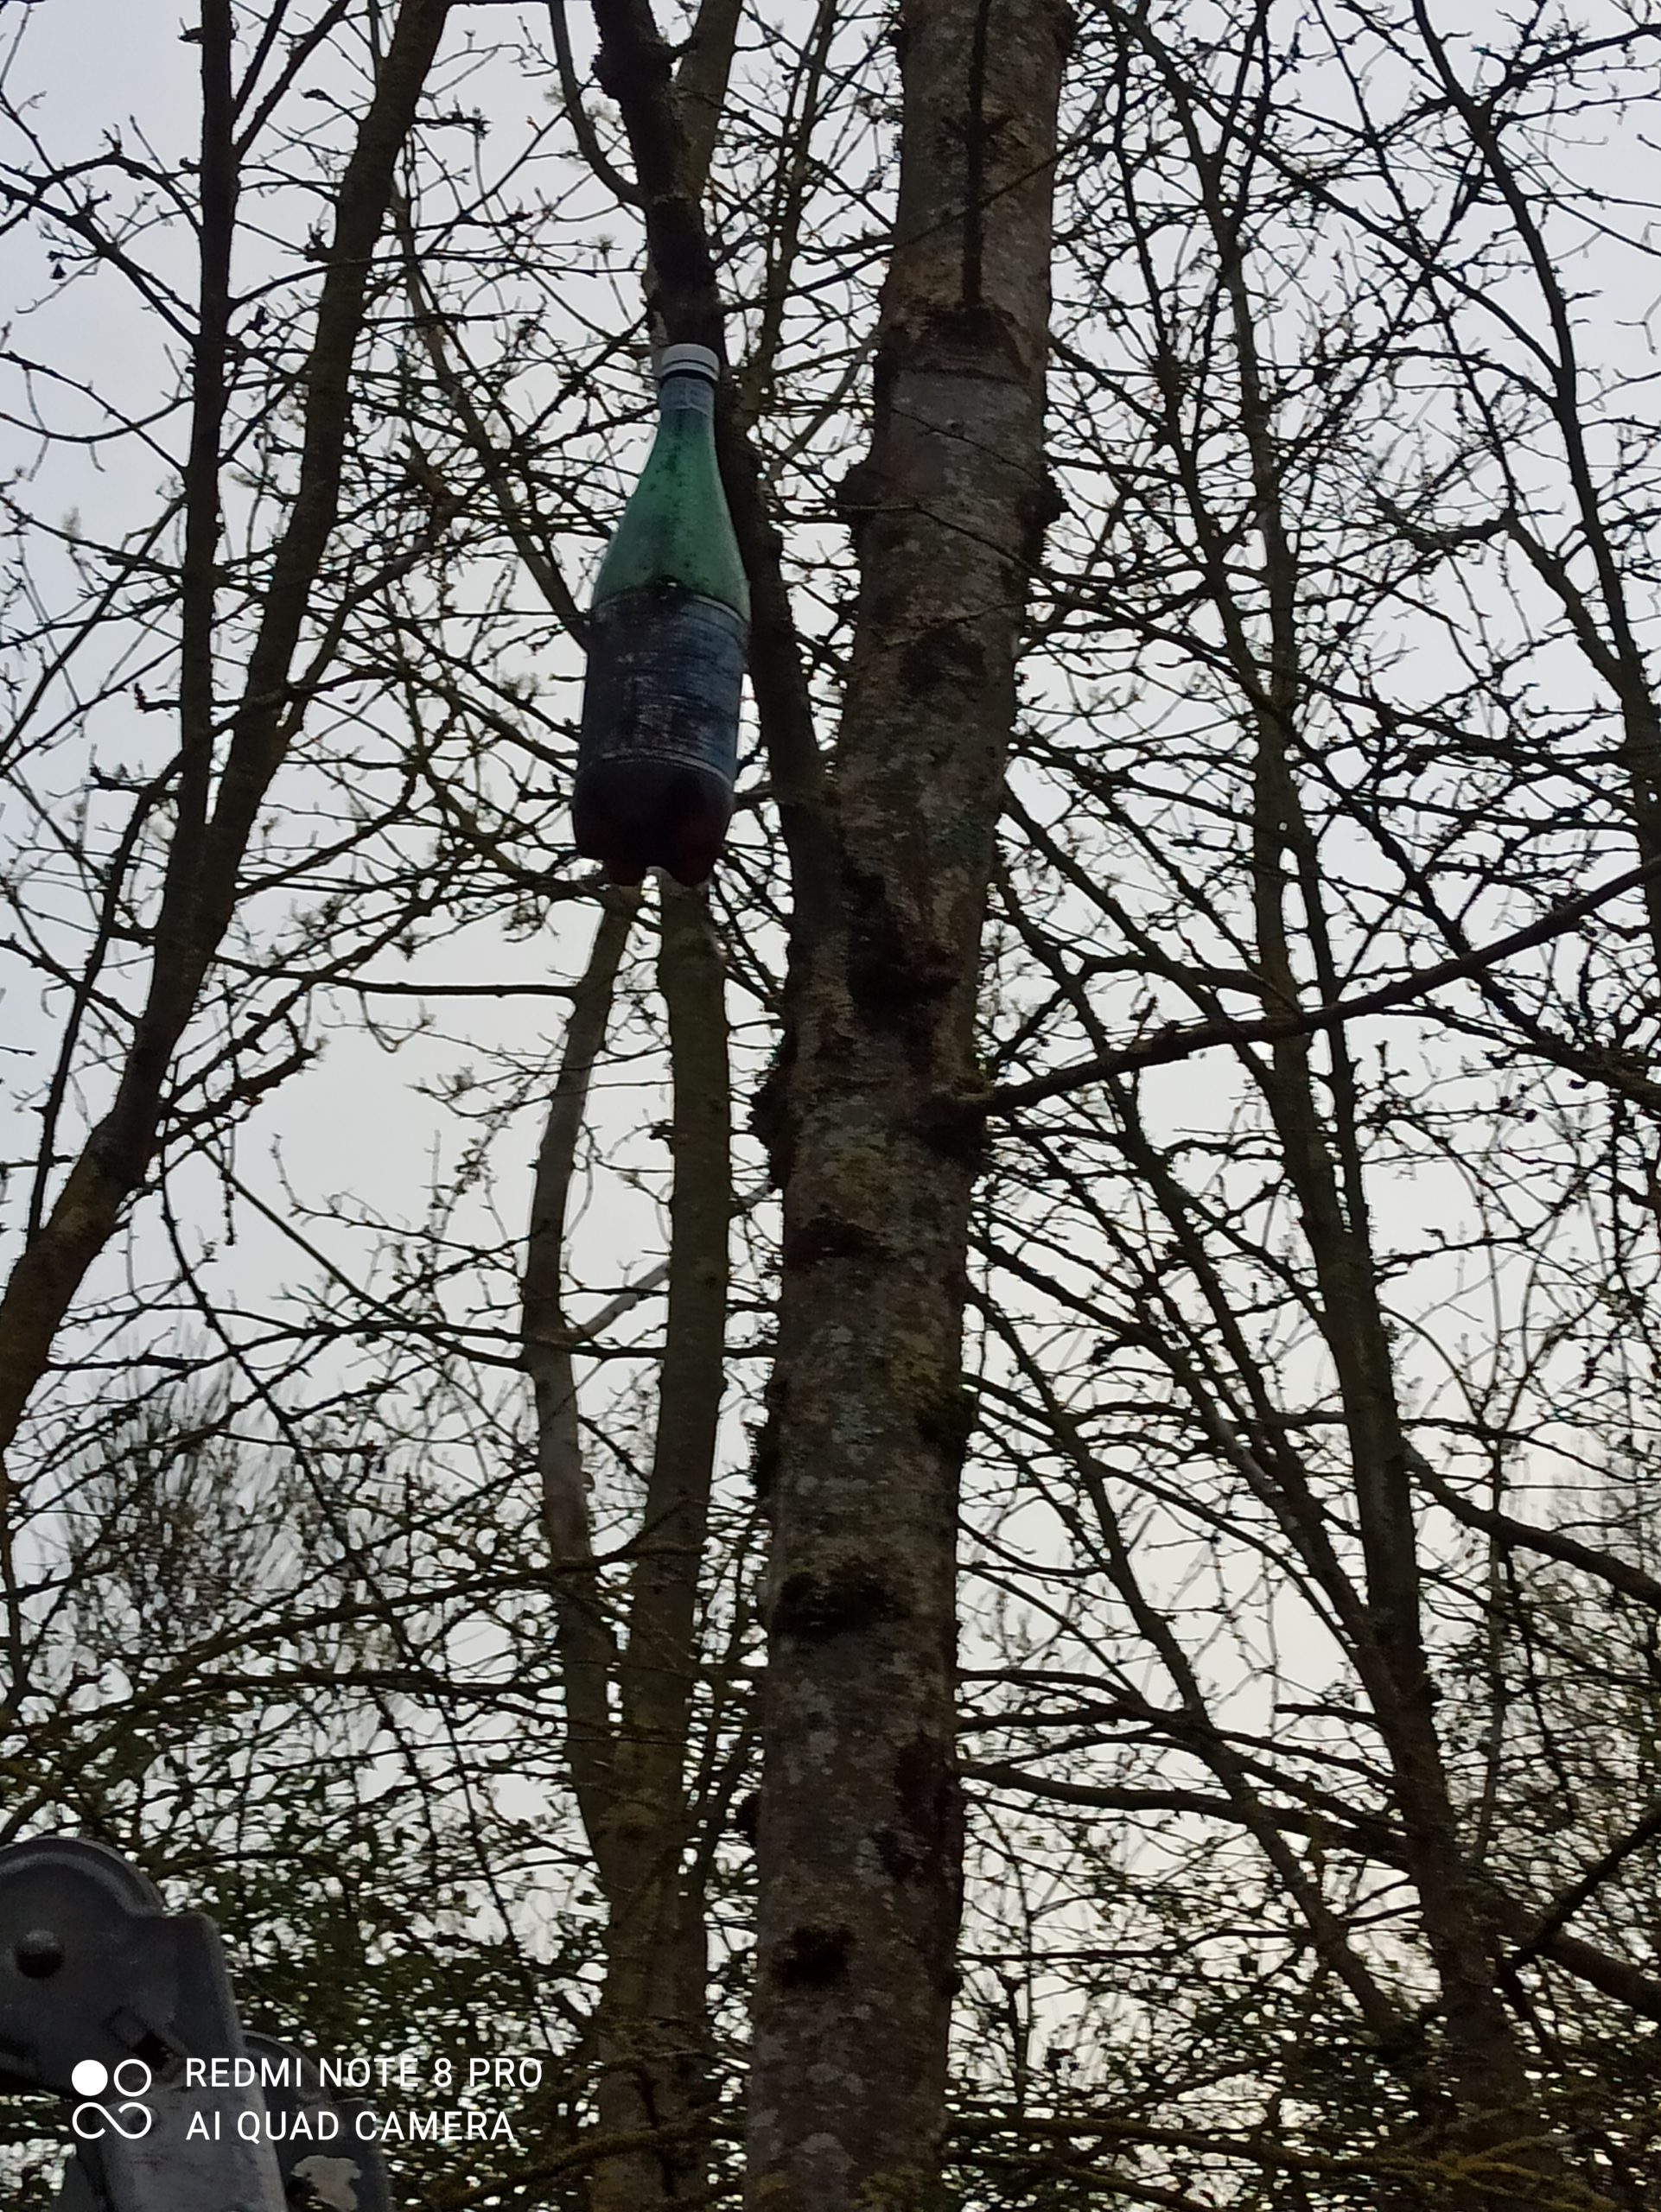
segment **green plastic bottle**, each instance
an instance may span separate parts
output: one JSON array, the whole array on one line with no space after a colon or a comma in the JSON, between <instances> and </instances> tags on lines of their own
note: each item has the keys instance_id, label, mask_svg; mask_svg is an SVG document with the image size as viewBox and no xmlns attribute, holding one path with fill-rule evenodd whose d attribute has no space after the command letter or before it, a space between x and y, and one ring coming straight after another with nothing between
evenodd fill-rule
<instances>
[{"instance_id":1,"label":"green plastic bottle","mask_svg":"<svg viewBox=\"0 0 1661 2212\"><path fill-rule=\"evenodd\" d=\"M739 713L749 630L748 588L720 478L714 441L714 400L720 365L710 349L685 345L665 348L659 367L659 427L651 454L603 561L595 586L572 816L577 853L601 862L613 882L639 884L648 867L661 866L684 884L704 880L719 855L732 811Z\"/></svg>"}]
</instances>

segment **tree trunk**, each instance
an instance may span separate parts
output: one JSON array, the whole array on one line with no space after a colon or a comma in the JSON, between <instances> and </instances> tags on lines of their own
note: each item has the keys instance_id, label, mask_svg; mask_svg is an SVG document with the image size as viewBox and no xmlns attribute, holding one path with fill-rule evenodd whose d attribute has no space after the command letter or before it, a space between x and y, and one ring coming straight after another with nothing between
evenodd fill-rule
<instances>
[{"instance_id":1,"label":"tree trunk","mask_svg":"<svg viewBox=\"0 0 1661 2212\"><path fill-rule=\"evenodd\" d=\"M1300 1213L1320 1293L1320 1326L1336 1371L1350 1452L1366 1596L1354 1655L1393 1774L1408 1866L1438 1980L1449 2088L1458 2115L1429 2133L1425 2148L1499 2155L1492 2188L1472 2182L1473 2202L1508 2212L1538 2200L1535 2175L1550 2176L1571 2202L1582 2197L1549 2146L1523 2051L1506 2013L1476 1885L1464 1853L1440 1740L1422 1619L1420 1560L1410 1474L1371 1236L1348 1040L1340 1029L1329 1035L1331 1111L1324 1118L1315 1097L1308 1038L1279 1039L1257 1069ZM1295 874L1324 996L1336 988L1316 852L1287 760L1287 737L1297 696L1295 652L1280 652L1257 715L1253 859L1259 963L1274 1004L1285 1010L1299 1005L1284 912ZM1292 555L1267 495L1263 505L1271 573L1284 573L1289 609Z\"/></svg>"},{"instance_id":2,"label":"tree trunk","mask_svg":"<svg viewBox=\"0 0 1661 2212\"><path fill-rule=\"evenodd\" d=\"M627 1652L620 1670L620 1718L616 1755L600 2113L605 2129L661 2128L665 2136L645 2161L612 2160L595 2175L594 2212L636 2212L647 2204L702 2202L705 2192L706 2132L711 2094L706 1991L706 1940L700 1903L684 1866L693 1825L684 1770L698 1649L697 1603L724 1372L731 1200L731 1115L723 963L703 891L681 891L660 875L660 982L668 1015L672 1074L674 1177L668 1307L654 1453L628 1599Z\"/></svg>"},{"instance_id":3,"label":"tree trunk","mask_svg":"<svg viewBox=\"0 0 1661 2212\"><path fill-rule=\"evenodd\" d=\"M562 1297L565 1221L577 1142L636 899L613 893L576 995L538 1164L524 1287L524 1357L535 1389L544 1522L553 1562L570 1771L607 1908L606 1974L596 2021L600 2133L620 2146L595 2164L589 2197L595 2212L643 2212L646 2208L704 2200L711 2088L705 1986L707 1961L701 1893L684 1866L692 1825L684 1764L697 1649L697 1599L724 1367L730 1211L730 1090L722 963L703 895L663 883L659 976L668 1012L674 1099L674 1173L667 1318L656 1440L626 1610L627 1646L620 1651L604 1612L593 1558L570 1331Z\"/></svg>"},{"instance_id":4,"label":"tree trunk","mask_svg":"<svg viewBox=\"0 0 1661 2212\"><path fill-rule=\"evenodd\" d=\"M972 1415L960 1370L968 1213L982 1112L973 1044L980 941L1014 703L1016 642L1049 502L1042 445L1053 153L1065 29L1060 11L1002 0L908 0L900 24L905 90L899 216L879 321L873 450L843 486L862 568L856 649L837 757L836 845L826 894L798 913L785 1053L757 1109L785 1193L780 1338L763 1463L772 1514L748 2202L768 2212L920 2207L937 2201L961 1872L961 1808L953 1755L955 1529L958 1474Z\"/></svg>"}]
</instances>

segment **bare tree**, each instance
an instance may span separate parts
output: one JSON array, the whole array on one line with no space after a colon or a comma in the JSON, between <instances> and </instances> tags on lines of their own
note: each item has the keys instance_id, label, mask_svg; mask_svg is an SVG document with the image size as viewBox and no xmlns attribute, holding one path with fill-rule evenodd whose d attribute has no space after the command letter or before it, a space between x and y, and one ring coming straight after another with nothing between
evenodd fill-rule
<instances>
[{"instance_id":1,"label":"bare tree","mask_svg":"<svg viewBox=\"0 0 1661 2212\"><path fill-rule=\"evenodd\" d=\"M142 1005L120 1049L114 1096L59 1178L57 1098L48 1110L38 1203L0 1301L0 1452L10 1443L74 1296L150 1168L177 1052L237 908L255 823L337 642L325 632L321 652L296 684L294 670L339 510L350 423L352 370L366 314L372 258L386 216L396 170L449 11L444 0L409 0L400 10L334 200L314 335L299 383L304 410L299 466L284 518L274 538L238 703L221 732L216 701L217 565L229 363L230 269L243 147L236 131L239 109L261 120L258 66L270 62L277 20L255 51L256 73L232 84L232 17L229 0L207 0L192 39L201 53L200 285L190 334L189 445L181 479L184 536L179 573L178 751L161 777L142 785L103 892L104 924L77 988L55 1091L68 1083L82 1016L116 929L126 887L120 874L147 819L166 799L172 818L158 905L145 924L150 959ZM43 215L97 257L124 263L119 240L106 238L78 176L47 171L7 188L17 219Z\"/></svg>"},{"instance_id":2,"label":"bare tree","mask_svg":"<svg viewBox=\"0 0 1661 2212\"><path fill-rule=\"evenodd\" d=\"M213 1892L281 2024L302 2012L278 1932L309 1910L352 1963L342 2015L482 2021L548 2052L550 2088L520 2149L410 2170L426 2202L844 2205L1643 2207L1656 2188L1646 2063L1661 1998L1655 1870L1654 1274L1653 391L1621 318L1653 276L1636 159L1651 29L1605 1L1473 31L1414 3L1333 18L1301 0L1085 10L1070 33L1048 10L921 0L901 9L471 9L459 5L387 184L360 308L339 506L281 682L294 734L167 1075L136 1229L76 1294L13 1451L16 1821L71 1817ZM238 256L257 188L291 258L182 318L224 332L220 530L175 485L137 537L10 485L12 608L32 605L15 804L65 823L79 905L17 840L15 941L63 1021L38 1081L37 1237L131 1050L189 784L182 753L105 791L76 746L115 701L172 692L183 572L245 679L307 461L297 423L315 272L283 188L338 191L394 51L372 7L243 10L231 29L270 158L242 172ZM585 566L613 520L646 411L646 349L668 337L722 350L722 463L754 594L754 723L729 854L706 896L620 895L570 871L564 837ZM244 1128L345 1118L327 1068L345 1058L391 1149L418 1098L436 1135L435 1189L398 1206L255 1172ZM13 209L121 282L197 185L129 156L126 230L41 141ZM233 1543L205 1587L183 1571L206 1494L241 1483L282 1540L266 1567ZM122 1414L98 1473L83 1451L114 1384L159 1406L181 1375L165 1448ZM201 1250L219 1208L263 1236L252 1290ZM309 1788L354 1891L337 1900L290 1815ZM136 1620L168 1629L130 1679L117 1656ZM167 1835L188 1786L204 1809L175 1858ZM283 1783L251 1810L248 1758Z\"/></svg>"}]
</instances>

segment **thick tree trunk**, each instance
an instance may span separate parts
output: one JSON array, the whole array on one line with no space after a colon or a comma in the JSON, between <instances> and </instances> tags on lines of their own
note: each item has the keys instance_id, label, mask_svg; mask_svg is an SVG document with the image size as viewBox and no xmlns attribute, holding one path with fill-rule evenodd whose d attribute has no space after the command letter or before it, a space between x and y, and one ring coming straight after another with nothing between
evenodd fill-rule
<instances>
[{"instance_id":1,"label":"thick tree trunk","mask_svg":"<svg viewBox=\"0 0 1661 2212\"><path fill-rule=\"evenodd\" d=\"M862 573L854 664L837 760L837 826L829 885L797 918L786 1052L758 1111L785 1191L780 1339L764 1465L773 1513L748 2202L770 2212L896 2211L936 2201L961 1869L961 1818L953 1754L955 1529L958 1471L972 1415L959 1372L967 1224L982 1104L973 1052L979 947L1015 697L1016 639L1048 504L1042 439L1053 155L1065 28L1060 10L1021 0L909 0L901 20L905 94L897 238L881 306L873 450L844 487Z\"/></svg>"}]
</instances>

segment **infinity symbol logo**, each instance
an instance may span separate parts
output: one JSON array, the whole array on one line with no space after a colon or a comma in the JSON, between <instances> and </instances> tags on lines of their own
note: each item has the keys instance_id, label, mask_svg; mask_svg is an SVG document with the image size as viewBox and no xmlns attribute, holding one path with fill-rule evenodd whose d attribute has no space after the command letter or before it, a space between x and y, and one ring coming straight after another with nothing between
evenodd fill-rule
<instances>
[{"instance_id":1,"label":"infinity symbol logo","mask_svg":"<svg viewBox=\"0 0 1661 2212\"><path fill-rule=\"evenodd\" d=\"M149 2093L154 2078L152 2069L143 2060L127 2057L111 2069L97 2060L79 2061L71 2073L72 2087L86 2101L78 2105L71 2114L71 2127L79 2139L93 2142L112 2133L128 2141L141 2141L153 2128L155 2115L148 2107L135 2101ZM112 2088L125 2101L113 2107L95 2101Z\"/></svg>"}]
</instances>

